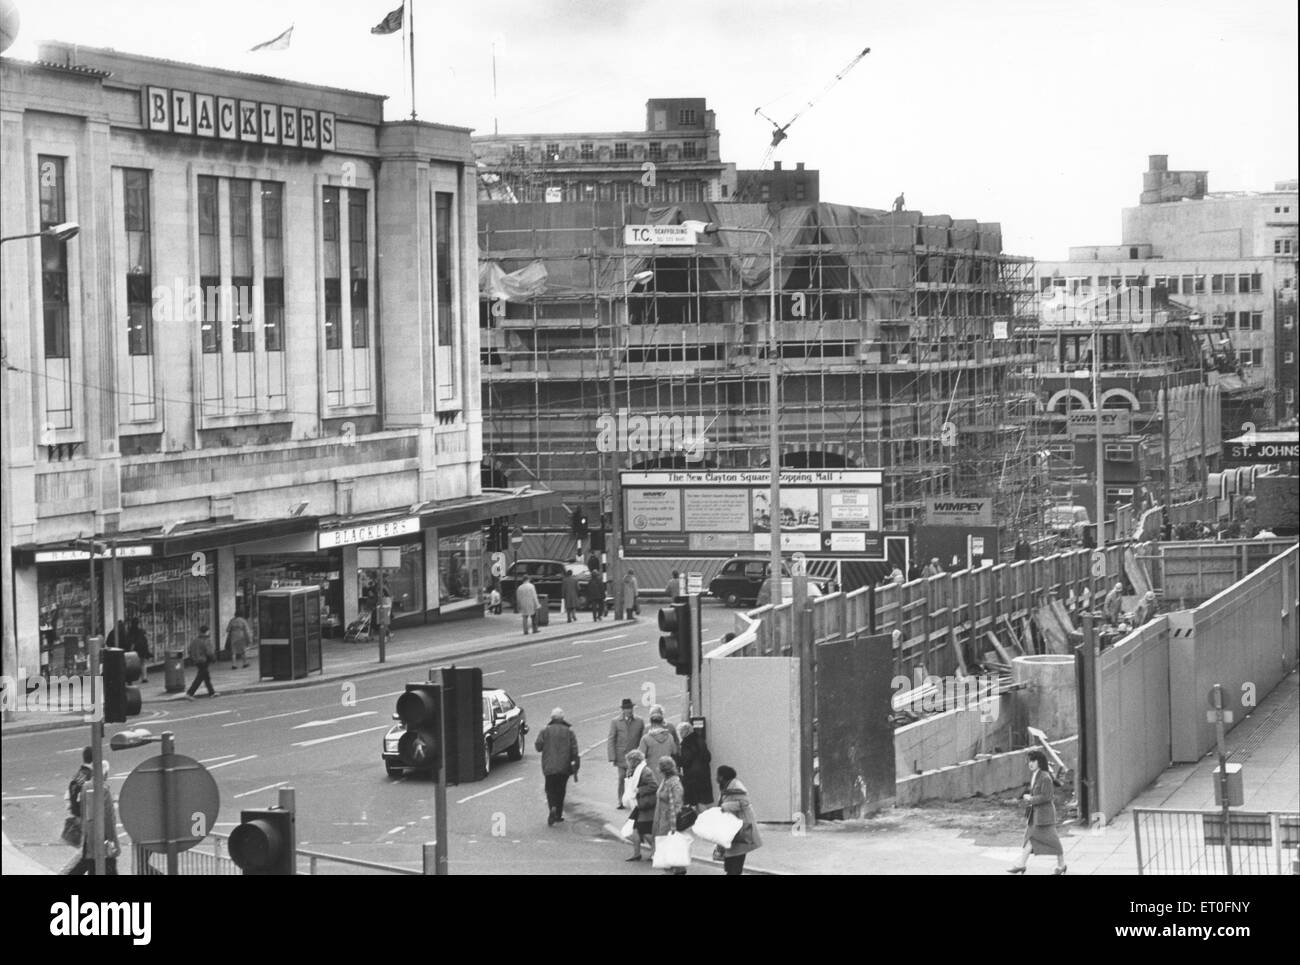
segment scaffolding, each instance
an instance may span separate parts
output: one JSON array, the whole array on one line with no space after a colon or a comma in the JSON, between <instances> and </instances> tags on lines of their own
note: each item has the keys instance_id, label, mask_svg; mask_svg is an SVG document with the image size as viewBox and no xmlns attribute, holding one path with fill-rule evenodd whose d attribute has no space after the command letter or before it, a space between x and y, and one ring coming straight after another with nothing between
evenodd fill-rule
<instances>
[{"instance_id":1,"label":"scaffolding","mask_svg":"<svg viewBox=\"0 0 1300 965\"><path fill-rule=\"evenodd\" d=\"M1035 531L1047 485L1034 413L1038 405L1032 261L1003 254L998 224L825 204L785 206L703 203L656 207L597 202L588 204L482 204L479 209L484 451L497 486L539 480L565 494L566 504L608 508L611 471L617 468L762 468L768 465L767 340L770 273L768 246L757 234L727 233L725 227L768 229L775 239L781 466L792 468L881 468L885 475L885 529L896 532L923 522L927 497L991 497L999 527ZM599 415L622 408L643 416L692 417L707 428L702 461L692 462L684 452L600 453L596 445ZM623 225L709 221L725 228L691 248L624 247Z\"/></svg>"}]
</instances>

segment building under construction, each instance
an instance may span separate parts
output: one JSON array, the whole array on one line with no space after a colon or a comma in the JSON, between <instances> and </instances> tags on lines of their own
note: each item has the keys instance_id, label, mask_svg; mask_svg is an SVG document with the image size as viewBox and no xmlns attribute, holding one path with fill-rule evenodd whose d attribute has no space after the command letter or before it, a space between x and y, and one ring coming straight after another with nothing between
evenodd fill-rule
<instances>
[{"instance_id":1,"label":"building under construction","mask_svg":"<svg viewBox=\"0 0 1300 965\"><path fill-rule=\"evenodd\" d=\"M785 206L699 203L652 207L598 201L590 203L479 204L479 228L485 459L497 487L542 481L595 521L610 507L613 468L764 468L769 460L768 360L769 296L775 264L781 463L788 468L879 468L884 470L884 528L897 533L924 522L927 497L990 497L995 523L1004 530L1036 528L1047 488L1033 431L1036 402L1032 262L1002 253L1000 225L909 211L890 212L823 203ZM623 409L632 415L689 418L686 444L612 453L598 445L599 417ZM681 223L690 219L719 226L690 246L625 246L625 225ZM567 517L544 521L568 529Z\"/></svg>"}]
</instances>

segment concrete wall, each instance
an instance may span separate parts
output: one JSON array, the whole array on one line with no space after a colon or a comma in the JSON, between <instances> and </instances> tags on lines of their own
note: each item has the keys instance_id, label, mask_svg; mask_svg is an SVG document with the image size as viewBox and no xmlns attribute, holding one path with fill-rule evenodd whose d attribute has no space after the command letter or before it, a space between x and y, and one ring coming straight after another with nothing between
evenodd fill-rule
<instances>
[{"instance_id":1,"label":"concrete wall","mask_svg":"<svg viewBox=\"0 0 1300 965\"><path fill-rule=\"evenodd\" d=\"M896 771L899 784L920 773L970 760L980 754L995 753L1011 746L1012 730L1012 697L1008 693L993 703L991 712L987 713L976 707L945 712L894 729Z\"/></svg>"},{"instance_id":2,"label":"concrete wall","mask_svg":"<svg viewBox=\"0 0 1300 965\"><path fill-rule=\"evenodd\" d=\"M927 800L958 800L975 796L987 796L1023 788L1026 784L1026 753L1023 749L999 754L989 755L899 779L896 790L896 806L915 806ZM1077 736L1051 743L1053 748L1071 770L1077 769Z\"/></svg>"}]
</instances>

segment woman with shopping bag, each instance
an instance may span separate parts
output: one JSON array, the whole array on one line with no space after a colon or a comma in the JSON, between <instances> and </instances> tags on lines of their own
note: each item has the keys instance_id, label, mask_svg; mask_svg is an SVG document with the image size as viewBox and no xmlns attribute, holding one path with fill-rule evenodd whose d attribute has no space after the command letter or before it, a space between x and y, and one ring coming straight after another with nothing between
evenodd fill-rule
<instances>
[{"instance_id":1,"label":"woman with shopping bag","mask_svg":"<svg viewBox=\"0 0 1300 965\"><path fill-rule=\"evenodd\" d=\"M644 753L635 749L627 753L625 758L629 776L625 783L623 802L632 812L623 828L623 838L633 844L633 854L626 861L642 861L642 844L653 849L653 834L655 801L658 788L658 783L646 764Z\"/></svg>"},{"instance_id":2,"label":"woman with shopping bag","mask_svg":"<svg viewBox=\"0 0 1300 965\"><path fill-rule=\"evenodd\" d=\"M661 757L657 764L663 778L657 790L653 826L655 845L654 867L662 868L666 874L685 875L689 864L689 837L677 832L677 820L683 806L683 789L676 765L671 757Z\"/></svg>"},{"instance_id":3,"label":"woman with shopping bag","mask_svg":"<svg viewBox=\"0 0 1300 965\"><path fill-rule=\"evenodd\" d=\"M762 843L758 830L755 813L749 801L747 789L738 779L734 769L726 765L717 767L716 777L720 792L719 809L740 819L741 826L728 847L716 846L713 856L715 860L722 860L726 875L742 875L746 854L760 847Z\"/></svg>"}]
</instances>

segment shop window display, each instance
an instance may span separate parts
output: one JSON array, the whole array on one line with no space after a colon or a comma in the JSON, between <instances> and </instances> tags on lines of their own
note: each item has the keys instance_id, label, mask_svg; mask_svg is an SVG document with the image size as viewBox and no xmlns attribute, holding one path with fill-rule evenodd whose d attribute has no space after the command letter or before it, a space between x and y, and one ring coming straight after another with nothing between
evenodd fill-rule
<instances>
[{"instance_id":1,"label":"shop window display","mask_svg":"<svg viewBox=\"0 0 1300 965\"><path fill-rule=\"evenodd\" d=\"M304 556L299 558L285 557L236 557L236 611L250 623L255 641L259 639L257 595L260 591L274 588L300 586L318 586L320 590L320 611L322 636L342 637L343 592L341 559L335 554L326 557Z\"/></svg>"},{"instance_id":2,"label":"shop window display","mask_svg":"<svg viewBox=\"0 0 1300 965\"><path fill-rule=\"evenodd\" d=\"M443 612L480 604L483 590L484 540L481 532L439 538L438 564L439 568L440 607Z\"/></svg>"},{"instance_id":3,"label":"shop window display","mask_svg":"<svg viewBox=\"0 0 1300 965\"><path fill-rule=\"evenodd\" d=\"M190 555L165 559L123 564L123 585L126 622L137 617L153 652L159 656L168 651L184 651L199 632L199 627L214 624L214 604L213 597L215 577L211 570L195 562Z\"/></svg>"},{"instance_id":4,"label":"shop window display","mask_svg":"<svg viewBox=\"0 0 1300 965\"><path fill-rule=\"evenodd\" d=\"M422 541L411 541L401 545L401 566L396 570L385 572L373 569L358 569L358 599L359 615L372 612L384 588L388 588L393 600L392 620L396 620L404 616L422 613L424 609L424 554Z\"/></svg>"}]
</instances>

